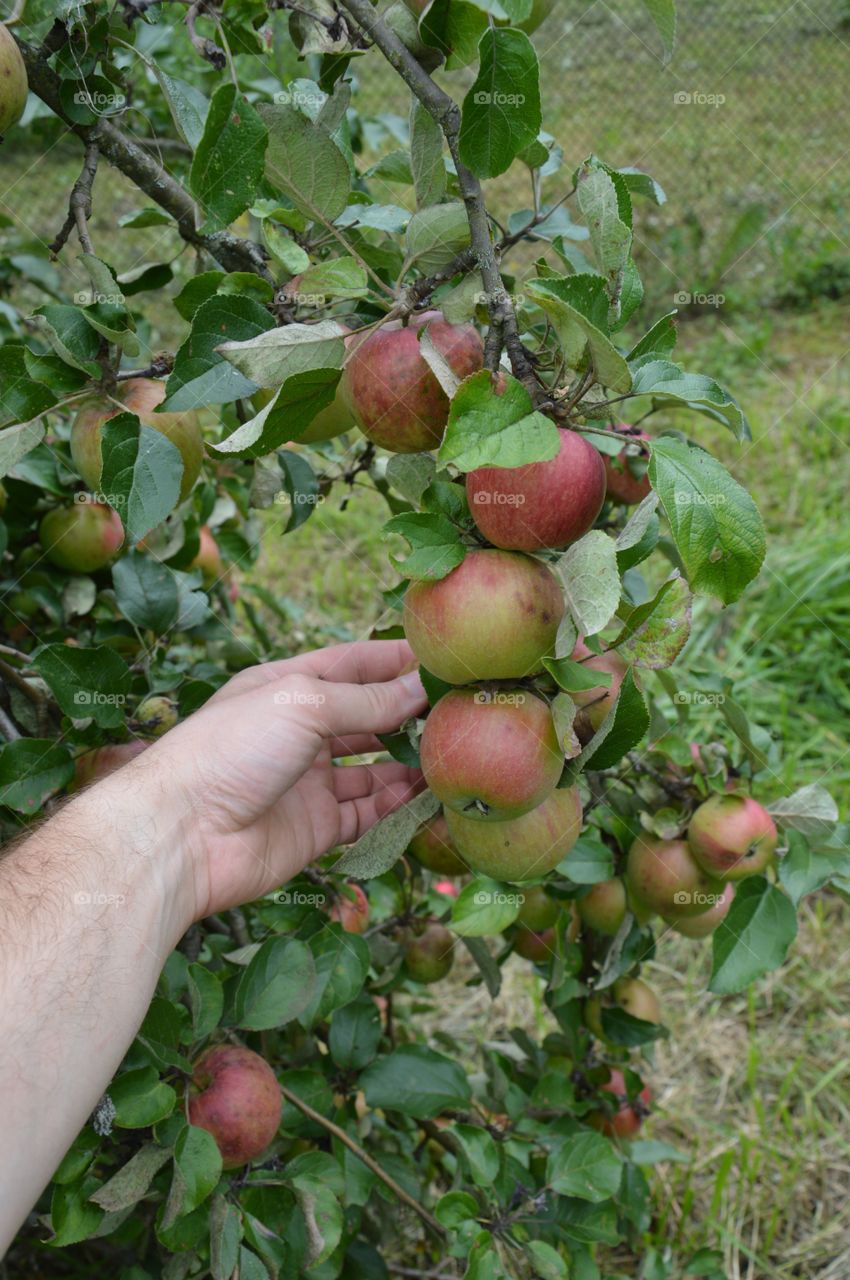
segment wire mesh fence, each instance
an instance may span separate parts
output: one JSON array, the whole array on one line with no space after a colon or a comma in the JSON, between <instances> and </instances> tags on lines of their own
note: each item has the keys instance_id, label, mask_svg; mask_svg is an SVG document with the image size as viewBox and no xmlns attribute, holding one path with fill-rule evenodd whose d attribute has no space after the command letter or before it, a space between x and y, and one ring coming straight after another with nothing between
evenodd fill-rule
<instances>
[{"instance_id":1,"label":"wire mesh fence","mask_svg":"<svg viewBox=\"0 0 850 1280\"><path fill-rule=\"evenodd\" d=\"M743 282L772 297L783 292L803 262L822 261L827 292L836 262L850 261L850 189L847 97L850 84L850 0L776 0L680 0L677 50L668 62L642 0L561 0L533 38L540 58L545 113L571 167L593 150L612 163L639 165L660 181L672 202L666 211L643 211L640 252L659 292L733 289ZM361 110L379 116L406 110L404 89L370 57L356 70L362 84ZM503 181L492 184L491 203L517 201Z\"/></svg>"}]
</instances>

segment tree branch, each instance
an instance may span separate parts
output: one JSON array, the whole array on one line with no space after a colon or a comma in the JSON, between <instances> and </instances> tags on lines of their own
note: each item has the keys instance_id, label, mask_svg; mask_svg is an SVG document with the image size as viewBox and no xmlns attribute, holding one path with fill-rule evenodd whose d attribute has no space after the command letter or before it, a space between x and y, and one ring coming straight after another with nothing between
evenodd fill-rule
<instances>
[{"instance_id":1,"label":"tree branch","mask_svg":"<svg viewBox=\"0 0 850 1280\"><path fill-rule=\"evenodd\" d=\"M201 233L196 229L195 204L188 192L145 150L108 120L102 117L95 125L85 126L74 123L63 111L59 95L60 81L40 51L20 40L19 47L25 62L30 89L61 119L66 126L87 144L94 144L105 159L129 178L150 198L174 218L181 237L197 248L205 250L227 271L251 271L272 282L272 277L265 263L265 252L252 241L242 239L226 231L210 234Z\"/></svg>"},{"instance_id":2,"label":"tree branch","mask_svg":"<svg viewBox=\"0 0 850 1280\"><path fill-rule=\"evenodd\" d=\"M296 1094L281 1084L281 1092L286 1099L306 1116L329 1132L341 1142L355 1155L404 1203L415 1212L430 1229L444 1241L449 1234L438 1220L388 1174L383 1169L379 1164L340 1127L312 1108Z\"/></svg>"},{"instance_id":3,"label":"tree branch","mask_svg":"<svg viewBox=\"0 0 850 1280\"><path fill-rule=\"evenodd\" d=\"M547 394L537 378L532 361L521 341L513 303L502 279L480 182L461 160L459 151L460 111L453 99L440 88L386 23L378 16L369 0L338 0L343 8L353 17L442 129L455 165L460 190L470 227L471 242L486 293L491 326L497 330L496 336L489 338L485 348L487 367L496 370L503 345L507 350L515 376L524 383L539 407L541 398L548 401Z\"/></svg>"},{"instance_id":4,"label":"tree branch","mask_svg":"<svg viewBox=\"0 0 850 1280\"><path fill-rule=\"evenodd\" d=\"M94 249L88 229L88 219L92 214L92 188L97 169L99 154L97 144L92 140L86 143L84 163L79 177L74 184L69 201L69 211L64 224L58 235L49 247L51 253L57 254L66 243L72 229L76 226L80 244L84 252L94 255Z\"/></svg>"}]
</instances>

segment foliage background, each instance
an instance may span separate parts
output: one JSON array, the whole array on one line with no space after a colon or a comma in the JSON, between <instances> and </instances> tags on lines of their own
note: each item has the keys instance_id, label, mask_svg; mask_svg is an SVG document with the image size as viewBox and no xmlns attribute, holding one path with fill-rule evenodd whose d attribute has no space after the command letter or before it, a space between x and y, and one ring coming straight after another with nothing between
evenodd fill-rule
<instances>
[{"instance_id":1,"label":"foliage background","mask_svg":"<svg viewBox=\"0 0 850 1280\"><path fill-rule=\"evenodd\" d=\"M846 5L793 3L787 8L758 1L749 5L683 3L679 51L672 66L661 67L647 24L623 7L562 3L536 39L554 132L575 159L593 149L621 164L642 165L661 181L671 200L639 228L641 266L651 296L669 303L676 292L724 294L722 306L693 306L681 339L705 367L738 388L753 423L754 441L742 449L718 438L718 451L759 499L773 544L768 566L743 603L723 612L703 603L684 663L733 675L746 710L787 740L785 788L824 781L845 805L850 789L846 726L850 672L846 624L850 610L850 538L845 507L849 390L845 361L849 314L847 141L843 123L850 52ZM840 1278L850 1270L850 1209L842 1192L850 1086L850 1063L846 1051L850 933L846 907L834 898L808 900L791 963L745 996L719 1000L704 993L707 957L680 942L668 943L652 969L671 1025L671 1041L659 1049L653 1136L697 1143L693 1167L669 1166L657 1198L665 1207L653 1225L658 1241L702 1245L708 1222L720 1230L729 1276ZM367 491L354 493L345 513L329 502L304 528L281 544L274 514L267 516L257 580L275 594L293 646L364 634L391 579L377 534L385 513ZM78 147L60 142L44 157L36 119L0 152L0 205L18 253L21 233L43 243L56 234L61 201L78 171ZM435 1013L463 1041L498 1041L518 1021L539 1032L544 1014L524 967L517 964L497 1007L461 988L462 971ZM148 248L163 256L163 231L136 232L130 248L114 220L140 203L138 194L104 167L97 181L92 229L102 253L124 271ZM368 142L376 157L393 146L390 81L373 58L362 84L361 110L375 118ZM673 102L676 92L725 95L721 107ZM168 308L163 305L153 346L172 345ZM404 191L393 187L386 198L404 204ZM704 737L718 729L707 708Z\"/></svg>"}]
</instances>

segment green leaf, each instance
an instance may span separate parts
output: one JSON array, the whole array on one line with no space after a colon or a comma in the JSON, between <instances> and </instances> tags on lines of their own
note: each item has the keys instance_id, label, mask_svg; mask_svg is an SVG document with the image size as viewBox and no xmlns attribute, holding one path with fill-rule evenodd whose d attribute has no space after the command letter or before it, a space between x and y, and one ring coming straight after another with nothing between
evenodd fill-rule
<instances>
[{"instance_id":1,"label":"green leaf","mask_svg":"<svg viewBox=\"0 0 850 1280\"><path fill-rule=\"evenodd\" d=\"M506 171L516 156L536 139L542 123L537 54L528 37L518 30L489 28L482 37L479 46L480 67L475 82L463 101L459 146L461 159L479 178L494 177Z\"/></svg>"},{"instance_id":2,"label":"green leaf","mask_svg":"<svg viewBox=\"0 0 850 1280\"><path fill-rule=\"evenodd\" d=\"M371 1108L398 1112L419 1119L429 1118L448 1108L464 1109L470 1105L471 1089L468 1077L461 1064L422 1045L403 1045L374 1063L361 1075L359 1083Z\"/></svg>"},{"instance_id":3,"label":"green leaf","mask_svg":"<svg viewBox=\"0 0 850 1280\"><path fill-rule=\"evenodd\" d=\"M133 1207L144 1197L158 1171L171 1157L171 1150L148 1142L131 1157L129 1161L90 1196L90 1200L106 1211L116 1212Z\"/></svg>"},{"instance_id":4,"label":"green leaf","mask_svg":"<svg viewBox=\"0 0 850 1280\"><path fill-rule=\"evenodd\" d=\"M595 671L580 662L567 658L543 658L543 665L556 681L559 687L568 693L581 692L600 687L609 687L612 679L611 673Z\"/></svg>"},{"instance_id":5,"label":"green leaf","mask_svg":"<svg viewBox=\"0 0 850 1280\"><path fill-rule=\"evenodd\" d=\"M435 479L436 471L436 464L432 454L428 453L416 454L392 454L388 460L385 474L388 483L404 498L411 503L419 504L423 495Z\"/></svg>"},{"instance_id":6,"label":"green leaf","mask_svg":"<svg viewBox=\"0 0 850 1280\"><path fill-rule=\"evenodd\" d=\"M318 369L341 369L345 353L343 331L336 321L321 321L315 324L295 323L268 330L243 341L229 340L220 344L215 350L249 380L260 387L272 388L281 386L292 375Z\"/></svg>"},{"instance_id":7,"label":"green leaf","mask_svg":"<svg viewBox=\"0 0 850 1280\"><path fill-rule=\"evenodd\" d=\"M433 580L442 579L463 561L466 551L458 530L449 518L440 513L425 512L421 513L403 513L391 518L384 526L386 533L400 535L409 543L410 552L405 560L390 554L391 562L398 571L408 577Z\"/></svg>"},{"instance_id":8,"label":"green leaf","mask_svg":"<svg viewBox=\"0 0 850 1280\"><path fill-rule=\"evenodd\" d=\"M34 814L41 808L47 799L74 779L74 761L68 749L56 742L34 738L20 738L0 746L0 804L26 815Z\"/></svg>"},{"instance_id":9,"label":"green leaf","mask_svg":"<svg viewBox=\"0 0 850 1280\"><path fill-rule=\"evenodd\" d=\"M365 296L368 291L368 281L365 268L351 256L344 256L339 258L329 259L313 266L304 271L298 283L298 295L300 299L310 295L315 295L317 299L332 298L353 299Z\"/></svg>"},{"instance_id":10,"label":"green leaf","mask_svg":"<svg viewBox=\"0 0 850 1280\"><path fill-rule=\"evenodd\" d=\"M798 834L792 832L789 840L790 848L779 864L779 881L797 908L803 897L821 888L837 876L847 876L850 871L850 849L813 848Z\"/></svg>"},{"instance_id":11,"label":"green leaf","mask_svg":"<svg viewBox=\"0 0 850 1280\"><path fill-rule=\"evenodd\" d=\"M492 1185L498 1174L500 1166L499 1151L493 1138L484 1128L467 1124L455 1124L451 1129L452 1136L460 1145L470 1169L472 1180L477 1186L488 1187Z\"/></svg>"},{"instance_id":12,"label":"green leaf","mask_svg":"<svg viewBox=\"0 0 850 1280\"><path fill-rule=\"evenodd\" d=\"M340 368L316 368L293 374L287 378L273 399L252 418L239 426L224 440L213 447L218 453L241 458L255 458L267 456L287 441L297 439L306 430L317 414L333 402L340 376ZM311 506L299 513L299 518L290 523L290 529L302 523L313 513ZM317 484L310 502L315 506L318 490ZM299 459L300 463L313 474L306 459Z\"/></svg>"},{"instance_id":13,"label":"green leaf","mask_svg":"<svg viewBox=\"0 0 850 1280\"><path fill-rule=\"evenodd\" d=\"M100 346L100 336L88 323L81 308L64 304L49 304L37 309L30 319L33 328L62 360L93 378L100 377L101 371L96 359Z\"/></svg>"},{"instance_id":14,"label":"green leaf","mask_svg":"<svg viewBox=\"0 0 850 1280\"><path fill-rule=\"evenodd\" d=\"M273 185L285 193L294 206L310 219L324 223L332 223L342 212L346 205L351 185L351 176L348 161L328 131L320 124L311 120L294 106L262 104L258 109L269 135L266 163L266 176Z\"/></svg>"},{"instance_id":15,"label":"green leaf","mask_svg":"<svg viewBox=\"0 0 850 1280\"><path fill-rule=\"evenodd\" d=\"M346 932L336 923L311 938L309 943L314 959L316 980L309 1005L300 1016L301 1025L309 1026L319 1019L326 1017L336 1009L348 1004L360 994L368 972L370 961L368 945L361 937Z\"/></svg>"},{"instance_id":16,"label":"green leaf","mask_svg":"<svg viewBox=\"0 0 850 1280\"><path fill-rule=\"evenodd\" d=\"M171 1115L177 1102L177 1095L174 1089L159 1078L159 1072L153 1067L145 1067L123 1073L112 1082L108 1091L116 1110L114 1125L120 1128L134 1129L152 1126Z\"/></svg>"},{"instance_id":17,"label":"green leaf","mask_svg":"<svg viewBox=\"0 0 850 1280\"><path fill-rule=\"evenodd\" d=\"M410 115L410 159L417 205L419 209L438 204L445 196L447 177L443 156L444 137L440 126L423 104L413 98Z\"/></svg>"},{"instance_id":18,"label":"green leaf","mask_svg":"<svg viewBox=\"0 0 850 1280\"><path fill-rule=\"evenodd\" d=\"M174 1223L178 1218L190 1213L205 1201L218 1184L222 1170L222 1158L214 1138L208 1131L188 1124L181 1132L175 1145L173 1179L163 1214L161 1225L167 1227Z\"/></svg>"},{"instance_id":19,"label":"green leaf","mask_svg":"<svg viewBox=\"0 0 850 1280\"><path fill-rule=\"evenodd\" d=\"M543 1280L567 1280L568 1273L567 1264L555 1248L541 1240L531 1240L528 1244L528 1250L531 1256L534 1273Z\"/></svg>"},{"instance_id":20,"label":"green leaf","mask_svg":"<svg viewBox=\"0 0 850 1280\"><path fill-rule=\"evenodd\" d=\"M160 84L178 133L192 150L198 147L204 134L204 129L209 103L205 96L193 85L178 78L168 76L162 69L157 60L152 60L148 64Z\"/></svg>"},{"instance_id":21,"label":"green leaf","mask_svg":"<svg viewBox=\"0 0 850 1280\"><path fill-rule=\"evenodd\" d=\"M667 668L675 662L688 640L690 633L692 606L692 596L684 579L676 572L658 591L651 600L633 610L627 615L625 629L609 646L619 650L627 661L654 670Z\"/></svg>"},{"instance_id":22,"label":"green leaf","mask_svg":"<svg viewBox=\"0 0 850 1280\"><path fill-rule=\"evenodd\" d=\"M611 1044L628 1047L639 1047L667 1036L667 1030L660 1025L640 1019L617 1006L612 1007L602 1006L600 1018L605 1040Z\"/></svg>"},{"instance_id":23,"label":"green leaf","mask_svg":"<svg viewBox=\"0 0 850 1280\"><path fill-rule=\"evenodd\" d=\"M380 1014L371 996L366 996L336 1010L332 1016L328 1043L331 1056L336 1064L343 1069L360 1070L374 1059L382 1033Z\"/></svg>"},{"instance_id":24,"label":"green leaf","mask_svg":"<svg viewBox=\"0 0 850 1280\"><path fill-rule=\"evenodd\" d=\"M458 898L453 902L450 926L458 935L466 937L478 937L498 934L515 921L524 900L524 894L516 888L476 874L470 883L463 888Z\"/></svg>"},{"instance_id":25,"label":"green leaf","mask_svg":"<svg viewBox=\"0 0 850 1280\"><path fill-rule=\"evenodd\" d=\"M660 438L652 441L649 475L653 487L659 495L691 588L694 592L715 595L726 605L738 599L745 587L759 573L765 554L765 533L758 510L749 495L714 458L700 449L671 438Z\"/></svg>"},{"instance_id":26,"label":"green leaf","mask_svg":"<svg viewBox=\"0 0 850 1280\"><path fill-rule=\"evenodd\" d=\"M126 619L141 630L151 630L158 636L164 635L177 621L180 596L173 571L148 554L131 551L122 557L113 567L112 576L119 609Z\"/></svg>"},{"instance_id":27,"label":"green leaf","mask_svg":"<svg viewBox=\"0 0 850 1280\"><path fill-rule=\"evenodd\" d=\"M183 473L183 459L178 448L167 436L151 427L141 425L135 413L119 413L104 424L102 431L102 465L100 485L105 498L120 516L129 540L137 542L165 519L177 505Z\"/></svg>"},{"instance_id":28,"label":"green leaf","mask_svg":"<svg viewBox=\"0 0 850 1280\"><path fill-rule=\"evenodd\" d=\"M619 762L627 752L635 748L643 739L649 727L650 718L643 696L635 684L633 674L630 668L622 683L616 705L609 713L597 734L578 759L589 770L598 770L611 768Z\"/></svg>"},{"instance_id":29,"label":"green leaf","mask_svg":"<svg viewBox=\"0 0 850 1280\"><path fill-rule=\"evenodd\" d=\"M677 340L676 312L671 312L664 316L653 325L629 353L628 360L634 362L645 356L651 356L664 359L670 356L675 348Z\"/></svg>"},{"instance_id":30,"label":"green leaf","mask_svg":"<svg viewBox=\"0 0 850 1280\"><path fill-rule=\"evenodd\" d=\"M438 49L445 58L446 70L453 70L467 66L476 60L480 40L488 25L487 15L477 5L466 0L434 0L423 15L420 25L421 35L429 47Z\"/></svg>"},{"instance_id":31,"label":"green leaf","mask_svg":"<svg viewBox=\"0 0 850 1280\"><path fill-rule=\"evenodd\" d=\"M218 349L224 339L231 341L244 341L275 327L273 319L265 308L253 298L216 295L199 305L195 312L190 335L178 350L173 370L167 381L167 397L162 406L165 410L174 411L227 402L250 395L257 387L240 373L224 358Z\"/></svg>"},{"instance_id":32,"label":"green leaf","mask_svg":"<svg viewBox=\"0 0 850 1280\"><path fill-rule=\"evenodd\" d=\"M73 647L55 643L42 647L37 653L33 668L47 681L63 713L74 719L92 718L102 728L114 728L124 725L124 708L130 691L131 681L130 671L123 659L112 649L102 646L95 648Z\"/></svg>"},{"instance_id":33,"label":"green leaf","mask_svg":"<svg viewBox=\"0 0 850 1280\"><path fill-rule=\"evenodd\" d=\"M596 1203L610 1199L618 1191L622 1174L622 1158L612 1144L599 1133L579 1132L566 1138L550 1152L547 1168L547 1182L556 1193Z\"/></svg>"},{"instance_id":34,"label":"green leaf","mask_svg":"<svg viewBox=\"0 0 850 1280\"><path fill-rule=\"evenodd\" d=\"M205 1038L218 1026L223 1011L224 995L222 984L218 977L204 965L199 963L191 963L187 971L187 983L194 1039L199 1040Z\"/></svg>"},{"instance_id":35,"label":"green leaf","mask_svg":"<svg viewBox=\"0 0 850 1280\"><path fill-rule=\"evenodd\" d=\"M410 218L405 235L404 244L406 261L409 266L416 265L419 270L425 274L437 272L451 263L470 242L470 230L465 207L461 202L455 201L422 208Z\"/></svg>"},{"instance_id":36,"label":"green leaf","mask_svg":"<svg viewBox=\"0 0 850 1280\"><path fill-rule=\"evenodd\" d=\"M736 893L726 917L712 936L712 970L708 990L721 994L731 994L741 991L766 973L779 967L784 961L788 948L796 936L797 924L794 908L787 896L761 876L754 876L741 881L736 887Z\"/></svg>"},{"instance_id":37,"label":"green leaf","mask_svg":"<svg viewBox=\"0 0 850 1280\"><path fill-rule=\"evenodd\" d=\"M822 839L831 833L839 819L839 812L835 801L826 789L816 784L808 784L798 789L789 797L782 798L771 803L769 807L770 814L783 826L799 832L805 836Z\"/></svg>"},{"instance_id":38,"label":"green leaf","mask_svg":"<svg viewBox=\"0 0 850 1280\"><path fill-rule=\"evenodd\" d=\"M678 404L728 427L739 441L749 441L751 437L749 423L736 401L714 380L703 375L686 373L678 366L667 360L654 358L649 354L636 362L629 358L634 377L632 391L633 395L650 395L655 405Z\"/></svg>"},{"instance_id":39,"label":"green leaf","mask_svg":"<svg viewBox=\"0 0 850 1280\"><path fill-rule=\"evenodd\" d=\"M568 868L565 861L566 873L574 884L591 885L611 878L614 874L613 855L612 851L608 846L588 835L581 835L568 856Z\"/></svg>"},{"instance_id":40,"label":"green leaf","mask_svg":"<svg viewBox=\"0 0 850 1280\"><path fill-rule=\"evenodd\" d=\"M596 634L608 624L619 603L621 588L614 540L601 530L591 530L559 557L554 567L565 592L568 608L580 633L586 636Z\"/></svg>"},{"instance_id":41,"label":"green leaf","mask_svg":"<svg viewBox=\"0 0 850 1280\"><path fill-rule=\"evenodd\" d=\"M210 1211L210 1269L213 1280L231 1280L235 1270L239 1255L239 1248L242 1237L242 1217L239 1206L230 1202L224 1194L218 1192L213 1199Z\"/></svg>"},{"instance_id":42,"label":"green leaf","mask_svg":"<svg viewBox=\"0 0 850 1280\"><path fill-rule=\"evenodd\" d=\"M251 204L264 171L267 134L265 126L254 108L233 84L222 84L216 90L211 100L205 122L203 135L197 144L189 175L189 187L202 206L205 216L203 231L209 233L224 230Z\"/></svg>"},{"instance_id":43,"label":"green leaf","mask_svg":"<svg viewBox=\"0 0 850 1280\"><path fill-rule=\"evenodd\" d=\"M369 879L381 875L391 867L406 850L413 836L422 824L435 814L441 805L431 791L425 791L413 800L383 819L363 835L333 866L334 872L362 879Z\"/></svg>"},{"instance_id":44,"label":"green leaf","mask_svg":"<svg viewBox=\"0 0 850 1280\"><path fill-rule=\"evenodd\" d=\"M588 225L598 267L606 280L611 304L609 318L616 318L620 313L621 297L632 240L631 228L621 220L617 192L611 176L602 168L583 167L577 178L577 196L579 207Z\"/></svg>"},{"instance_id":45,"label":"green leaf","mask_svg":"<svg viewBox=\"0 0 850 1280\"><path fill-rule=\"evenodd\" d=\"M8 344L0 347L0 425L26 423L43 413L55 403L59 397L51 387L33 378L27 369L26 348L15 344ZM17 435L28 432L30 438L37 436L31 447L38 443L44 434L43 429L34 425L28 428L16 427ZM4 431L0 462L5 468L0 474L5 474L14 463L5 461L9 444Z\"/></svg>"},{"instance_id":46,"label":"green leaf","mask_svg":"<svg viewBox=\"0 0 850 1280\"><path fill-rule=\"evenodd\" d=\"M287 533L303 524L315 510L319 500L319 483L308 460L292 451L282 450L277 454L279 467L284 479L284 490L290 500L291 514L283 532Z\"/></svg>"},{"instance_id":47,"label":"green leaf","mask_svg":"<svg viewBox=\"0 0 850 1280\"><path fill-rule=\"evenodd\" d=\"M675 0L643 0L643 4L649 13L661 36L667 59L671 56L675 45L676 33L676 5Z\"/></svg>"},{"instance_id":48,"label":"green leaf","mask_svg":"<svg viewBox=\"0 0 850 1280\"><path fill-rule=\"evenodd\" d=\"M602 276L576 275L564 277L547 277L529 281L525 287L532 300L537 302L553 324L569 367L576 368L586 344L599 383L617 392L626 393L631 389L632 379L628 366L607 335L608 300Z\"/></svg>"},{"instance_id":49,"label":"green leaf","mask_svg":"<svg viewBox=\"0 0 850 1280\"><path fill-rule=\"evenodd\" d=\"M236 1025L249 1030L262 1030L282 1026L301 1015L314 997L316 985L316 971L312 953L304 943L284 936L271 938L263 944L240 976L233 1000L233 1018Z\"/></svg>"},{"instance_id":50,"label":"green leaf","mask_svg":"<svg viewBox=\"0 0 850 1280\"><path fill-rule=\"evenodd\" d=\"M305 1262L308 1270L319 1267L335 1250L342 1234L343 1222L342 1207L333 1191L318 1179L307 1177L297 1177L292 1180L293 1190L307 1225L307 1236L309 1245Z\"/></svg>"},{"instance_id":51,"label":"green leaf","mask_svg":"<svg viewBox=\"0 0 850 1280\"><path fill-rule=\"evenodd\" d=\"M557 455L560 442L557 428L552 420L535 410L529 393L519 381L507 373L501 373L496 386L489 371L482 370L463 380L451 403L448 424L438 457L442 464L452 463L461 471L468 472L482 466L516 467L531 462L550 460Z\"/></svg>"}]
</instances>

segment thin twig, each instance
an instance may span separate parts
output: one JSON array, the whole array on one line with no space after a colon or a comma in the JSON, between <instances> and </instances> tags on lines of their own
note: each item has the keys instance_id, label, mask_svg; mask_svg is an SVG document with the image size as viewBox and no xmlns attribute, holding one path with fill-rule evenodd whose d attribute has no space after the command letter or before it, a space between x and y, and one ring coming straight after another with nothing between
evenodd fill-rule
<instances>
[{"instance_id":1,"label":"thin twig","mask_svg":"<svg viewBox=\"0 0 850 1280\"><path fill-rule=\"evenodd\" d=\"M21 734L10 718L2 707L0 707L0 731L8 742L14 741L21 738Z\"/></svg>"},{"instance_id":2,"label":"thin twig","mask_svg":"<svg viewBox=\"0 0 850 1280\"><path fill-rule=\"evenodd\" d=\"M99 155L97 144L92 140L86 143L84 160L81 172L72 189L69 201L69 211L64 224L58 235L49 247L51 254L58 254L67 241L72 229L76 226L78 237L84 252L93 255L94 249L88 228L88 220L92 214L92 187L97 170Z\"/></svg>"},{"instance_id":3,"label":"thin twig","mask_svg":"<svg viewBox=\"0 0 850 1280\"><path fill-rule=\"evenodd\" d=\"M352 16L405 82L442 130L455 166L460 193L466 209L472 246L482 277L491 324L499 329L499 334L487 347L488 368L496 369L503 344L507 350L514 374L527 388L540 408L547 395L537 378L532 360L521 341L513 303L502 279L480 182L461 160L459 147L460 111L455 101L438 86L382 18L378 16L369 0L339 0L342 7Z\"/></svg>"},{"instance_id":4,"label":"thin twig","mask_svg":"<svg viewBox=\"0 0 850 1280\"><path fill-rule=\"evenodd\" d=\"M218 71L223 70L227 62L227 57L225 51L213 41L199 34L196 29L196 23L199 16L209 16L206 0L194 0L188 10L185 20L191 43L200 56L210 63Z\"/></svg>"},{"instance_id":5,"label":"thin twig","mask_svg":"<svg viewBox=\"0 0 850 1280\"><path fill-rule=\"evenodd\" d=\"M310 1119L321 1126L339 1140L387 1186L404 1203L415 1212L430 1229L442 1239L448 1238L448 1232L434 1216L400 1185L361 1147L340 1127L315 1110L285 1086L281 1085L281 1091L284 1097Z\"/></svg>"},{"instance_id":6,"label":"thin twig","mask_svg":"<svg viewBox=\"0 0 850 1280\"><path fill-rule=\"evenodd\" d=\"M39 707L43 707L47 700L44 693L21 675L18 670L0 658L0 676L15 686L32 702Z\"/></svg>"},{"instance_id":7,"label":"thin twig","mask_svg":"<svg viewBox=\"0 0 850 1280\"><path fill-rule=\"evenodd\" d=\"M252 271L272 283L273 278L266 264L267 253L260 245L226 231L207 234L197 231L194 201L188 192L140 145L107 119L102 118L93 126L78 124L69 118L63 108L60 96L61 81L47 62L48 55L61 45L61 36L67 41L67 32L61 31L57 34L51 33L43 51L21 41L17 41L25 62L30 90L45 103L68 128L87 143L93 140L104 158L129 178L145 194L174 218L178 232L186 242L209 253L226 271Z\"/></svg>"}]
</instances>

